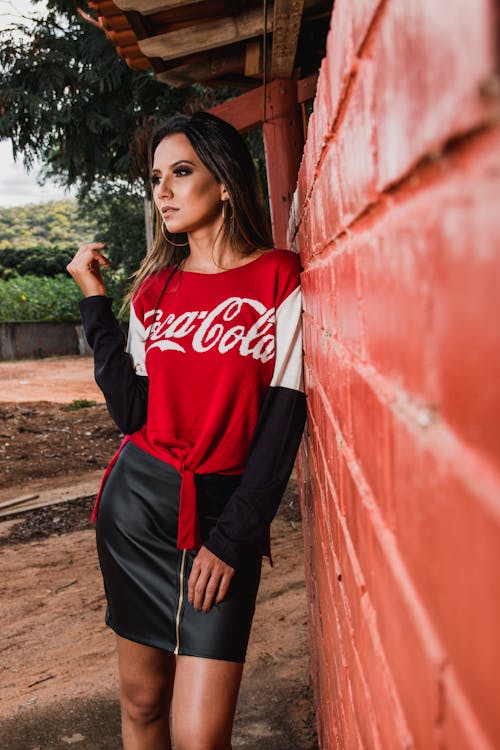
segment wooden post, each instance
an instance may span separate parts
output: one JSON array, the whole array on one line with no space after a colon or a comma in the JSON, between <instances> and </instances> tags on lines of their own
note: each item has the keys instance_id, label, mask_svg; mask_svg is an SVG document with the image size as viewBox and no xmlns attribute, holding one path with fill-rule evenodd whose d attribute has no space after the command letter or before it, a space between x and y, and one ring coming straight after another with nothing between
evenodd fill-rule
<instances>
[{"instance_id":1,"label":"wooden post","mask_svg":"<svg viewBox=\"0 0 500 750\"><path fill-rule=\"evenodd\" d=\"M266 107L266 121L262 123L265 153L273 236L275 247L286 248L287 229L293 193L296 186L298 171L303 150L304 140L301 111L297 102L296 83L293 79L285 79L278 81L273 81L273 85L267 90Z\"/></svg>"}]
</instances>

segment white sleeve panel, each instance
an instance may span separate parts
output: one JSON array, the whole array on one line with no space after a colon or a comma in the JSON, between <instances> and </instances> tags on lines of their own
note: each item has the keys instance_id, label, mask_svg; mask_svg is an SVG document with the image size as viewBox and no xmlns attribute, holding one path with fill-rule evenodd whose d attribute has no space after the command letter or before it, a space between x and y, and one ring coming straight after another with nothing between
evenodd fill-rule
<instances>
[{"instance_id":1,"label":"white sleeve panel","mask_svg":"<svg viewBox=\"0 0 500 750\"><path fill-rule=\"evenodd\" d=\"M133 305L131 303L130 308L129 328L128 332L127 351L131 356L136 374L142 376L147 376L145 361L145 343L147 336L145 327L138 318L135 312Z\"/></svg>"},{"instance_id":2,"label":"white sleeve panel","mask_svg":"<svg viewBox=\"0 0 500 750\"><path fill-rule=\"evenodd\" d=\"M302 301L300 287L298 287L281 303L276 312L276 350L274 372L270 386L275 387L279 386L304 392L302 366L302 322L301 318L302 308Z\"/></svg>"}]
</instances>

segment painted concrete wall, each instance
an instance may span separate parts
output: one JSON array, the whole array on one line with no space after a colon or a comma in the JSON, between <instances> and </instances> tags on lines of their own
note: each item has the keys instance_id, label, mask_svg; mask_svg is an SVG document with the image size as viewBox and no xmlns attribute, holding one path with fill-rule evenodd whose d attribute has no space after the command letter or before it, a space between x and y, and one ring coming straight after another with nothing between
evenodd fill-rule
<instances>
[{"instance_id":1,"label":"painted concrete wall","mask_svg":"<svg viewBox=\"0 0 500 750\"><path fill-rule=\"evenodd\" d=\"M86 341L81 324L40 322L23 323L0 323L0 360L10 360L39 358L80 354L81 355L88 355L92 353Z\"/></svg>"},{"instance_id":2,"label":"painted concrete wall","mask_svg":"<svg viewBox=\"0 0 500 750\"><path fill-rule=\"evenodd\" d=\"M304 522L313 678L321 748L488 750L500 747L500 215L500 81L496 77L494 0L336 0L291 216L290 243L300 252L303 264L305 367L309 421L298 464Z\"/></svg>"}]
</instances>

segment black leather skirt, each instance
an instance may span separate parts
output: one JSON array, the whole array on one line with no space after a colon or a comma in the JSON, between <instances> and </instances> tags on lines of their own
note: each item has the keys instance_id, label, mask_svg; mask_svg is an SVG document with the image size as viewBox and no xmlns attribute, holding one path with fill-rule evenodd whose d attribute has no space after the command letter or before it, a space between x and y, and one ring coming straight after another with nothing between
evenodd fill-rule
<instances>
[{"instance_id":1,"label":"black leather skirt","mask_svg":"<svg viewBox=\"0 0 500 750\"><path fill-rule=\"evenodd\" d=\"M226 599L206 613L195 611L187 597L188 578L197 552L178 550L176 545L181 477L175 468L143 451L131 442L126 442L104 486L97 519L97 546L107 601L106 622L118 635L139 643L167 650L176 654L244 662L260 579L262 557L260 552L250 550L233 577ZM212 475L196 476L198 512L202 542L209 533L228 499L240 480L238 476Z\"/></svg>"}]
</instances>

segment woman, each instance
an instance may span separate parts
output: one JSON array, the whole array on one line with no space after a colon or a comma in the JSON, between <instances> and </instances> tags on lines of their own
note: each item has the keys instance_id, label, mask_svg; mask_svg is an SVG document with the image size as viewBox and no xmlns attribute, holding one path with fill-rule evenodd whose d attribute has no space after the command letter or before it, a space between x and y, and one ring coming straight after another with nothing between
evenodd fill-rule
<instances>
[{"instance_id":1,"label":"woman","mask_svg":"<svg viewBox=\"0 0 500 750\"><path fill-rule=\"evenodd\" d=\"M253 163L241 136L230 124L201 111L191 116L175 116L154 135L151 146L151 176L156 218L156 242L138 271L131 293L129 337L126 348L99 270L108 264L99 242L81 246L68 268L84 294L81 311L87 338L94 351L96 381L104 392L110 413L127 437L106 471L98 498L97 544L108 604L105 620L117 634L123 743L126 750L170 749L169 706L175 750L225 750L231 747L231 731L260 576L262 554L269 554L269 527L289 477L305 421L305 398L302 390L299 267L295 253L274 249Z\"/></svg>"}]
</instances>

